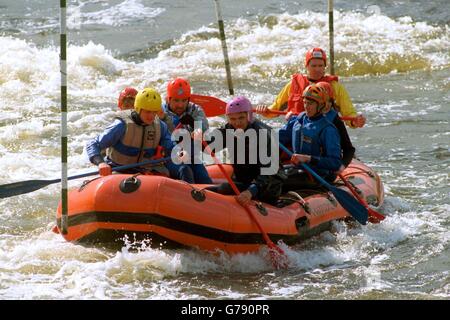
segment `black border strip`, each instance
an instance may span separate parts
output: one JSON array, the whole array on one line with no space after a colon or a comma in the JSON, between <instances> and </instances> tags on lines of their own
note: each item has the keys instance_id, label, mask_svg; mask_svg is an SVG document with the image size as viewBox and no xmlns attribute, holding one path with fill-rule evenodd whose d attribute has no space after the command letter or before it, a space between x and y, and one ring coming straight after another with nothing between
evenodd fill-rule
<instances>
[{"instance_id":1,"label":"black border strip","mask_svg":"<svg viewBox=\"0 0 450 320\"><path fill-rule=\"evenodd\" d=\"M69 216L68 223L69 227L90 223L97 222L122 223L127 224L149 224L162 227L181 232L225 243L236 244L266 244L261 233L235 233L205 226L168 217L155 213L114 212L108 212L92 211ZM268 234L273 242L281 240L286 243L290 243L298 241L299 235ZM58 228L60 225L60 217L57 220ZM133 230L128 231L133 233Z\"/></svg>"}]
</instances>

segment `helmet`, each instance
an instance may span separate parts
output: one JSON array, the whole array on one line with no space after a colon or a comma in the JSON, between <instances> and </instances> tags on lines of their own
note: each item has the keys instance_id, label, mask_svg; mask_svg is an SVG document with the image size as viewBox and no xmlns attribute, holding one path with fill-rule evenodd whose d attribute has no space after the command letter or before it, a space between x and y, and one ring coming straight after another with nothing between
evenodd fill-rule
<instances>
[{"instance_id":1,"label":"helmet","mask_svg":"<svg viewBox=\"0 0 450 320\"><path fill-rule=\"evenodd\" d=\"M118 108L122 110L123 108L123 102L125 98L129 98L130 97L135 98L138 92L137 90L131 87L127 87L121 91L118 100Z\"/></svg>"},{"instance_id":2,"label":"helmet","mask_svg":"<svg viewBox=\"0 0 450 320\"><path fill-rule=\"evenodd\" d=\"M311 59L321 59L325 62L324 63L326 67L326 54L324 50L320 48L316 47L317 48L313 48L307 51L305 57L305 67L307 67Z\"/></svg>"},{"instance_id":3,"label":"helmet","mask_svg":"<svg viewBox=\"0 0 450 320\"><path fill-rule=\"evenodd\" d=\"M242 96L239 96L232 99L232 100L227 103L226 108L225 114L227 115L229 114L243 112L247 112L248 114L248 121L251 122L253 121L253 108L251 103L246 97Z\"/></svg>"},{"instance_id":4,"label":"helmet","mask_svg":"<svg viewBox=\"0 0 450 320\"><path fill-rule=\"evenodd\" d=\"M137 113L140 113L141 109L145 110L157 112L162 111L162 109L161 105L162 101L160 95L155 89L151 88L144 88L143 90L139 91L135 98L134 107Z\"/></svg>"},{"instance_id":5,"label":"helmet","mask_svg":"<svg viewBox=\"0 0 450 320\"><path fill-rule=\"evenodd\" d=\"M329 99L329 97L326 89L315 84L312 84L305 88L304 92L303 93L303 97L309 99L316 101L318 103L318 107L317 111L320 112L326 105Z\"/></svg>"},{"instance_id":6,"label":"helmet","mask_svg":"<svg viewBox=\"0 0 450 320\"><path fill-rule=\"evenodd\" d=\"M334 99L334 93L331 84L327 82L323 81L315 83L317 84L315 85L319 87L325 88L330 99Z\"/></svg>"},{"instance_id":7,"label":"helmet","mask_svg":"<svg viewBox=\"0 0 450 320\"><path fill-rule=\"evenodd\" d=\"M171 98L185 99L189 99L191 95L191 89L190 85L188 81L182 78L176 78L168 83L167 88L167 96L166 98L168 102Z\"/></svg>"}]
</instances>

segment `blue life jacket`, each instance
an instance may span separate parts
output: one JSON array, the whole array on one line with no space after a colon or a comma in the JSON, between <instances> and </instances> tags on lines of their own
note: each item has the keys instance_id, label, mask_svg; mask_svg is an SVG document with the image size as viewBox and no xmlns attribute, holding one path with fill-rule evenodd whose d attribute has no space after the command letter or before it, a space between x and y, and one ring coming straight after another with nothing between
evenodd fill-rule
<instances>
[{"instance_id":1,"label":"blue life jacket","mask_svg":"<svg viewBox=\"0 0 450 320\"><path fill-rule=\"evenodd\" d=\"M338 112L333 108L331 108L330 111L323 115L332 123L333 123L335 119L338 115Z\"/></svg>"},{"instance_id":2,"label":"blue life jacket","mask_svg":"<svg viewBox=\"0 0 450 320\"><path fill-rule=\"evenodd\" d=\"M327 126L335 126L329 118L333 119L338 114L333 110L325 115L321 115L317 118L313 120L309 119L306 115L306 113L301 113L298 117L292 129L292 144L294 153L303 154L320 157L324 152L320 139L322 132ZM319 169L313 165L310 166L320 175L325 176L333 173L329 170Z\"/></svg>"}]
</instances>

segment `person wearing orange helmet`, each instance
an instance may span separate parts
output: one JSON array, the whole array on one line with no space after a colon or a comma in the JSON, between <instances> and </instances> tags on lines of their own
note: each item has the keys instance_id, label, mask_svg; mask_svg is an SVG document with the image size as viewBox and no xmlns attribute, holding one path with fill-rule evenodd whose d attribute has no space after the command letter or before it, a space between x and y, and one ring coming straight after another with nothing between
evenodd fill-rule
<instances>
[{"instance_id":1,"label":"person wearing orange helmet","mask_svg":"<svg viewBox=\"0 0 450 320\"><path fill-rule=\"evenodd\" d=\"M189 128L192 132L191 135L193 139L201 139L205 131L209 129L209 125L208 120L201 106L195 104L190 102L191 92L191 88L190 84L186 79L180 78L176 78L168 83L167 90L166 100L163 106L164 113L160 113L159 117L168 124L172 122L172 126L168 125L171 130L181 125L183 117L189 118L189 122L193 122ZM195 183L202 184L212 184L212 181L206 169L201 160L197 156L196 160L193 154L189 165L193 172ZM194 123L199 123L201 124L199 128L195 128ZM192 142L191 146L191 150L194 150L194 145Z\"/></svg>"},{"instance_id":2,"label":"person wearing orange helmet","mask_svg":"<svg viewBox=\"0 0 450 320\"><path fill-rule=\"evenodd\" d=\"M120 92L118 100L118 108L121 110L125 110L132 109L134 108L134 104L135 98L138 92L137 90L131 87L126 87Z\"/></svg>"},{"instance_id":3,"label":"person wearing orange helmet","mask_svg":"<svg viewBox=\"0 0 450 320\"><path fill-rule=\"evenodd\" d=\"M271 114L269 110L287 110L291 114L297 114L303 112L305 109L303 102L302 94L307 86L312 83L322 82L326 82L331 85L335 101L339 108L342 116L349 116L356 117L355 120L346 122L351 128L363 127L366 119L363 115L357 115L356 111L352 103L349 95L346 89L338 80L338 76L325 74L327 60L325 51L320 48L312 48L306 52L305 61L306 74L297 73L293 75L291 81L284 86L271 106L261 105L257 107L257 112L267 117L273 117L277 115Z\"/></svg>"},{"instance_id":4,"label":"person wearing orange helmet","mask_svg":"<svg viewBox=\"0 0 450 320\"><path fill-rule=\"evenodd\" d=\"M353 158L355 153L355 149L352 143L347 130L344 123L338 116L339 108L336 104L334 100L334 94L331 85L327 82L317 82L316 85L323 88L327 91L328 96L328 100L325 107L322 112L333 124L337 128L340 138L340 142L342 153L342 164L340 168L337 173L342 173L343 170L349 165ZM337 112L329 112L333 110Z\"/></svg>"},{"instance_id":5,"label":"person wearing orange helmet","mask_svg":"<svg viewBox=\"0 0 450 320\"><path fill-rule=\"evenodd\" d=\"M330 182L334 181L336 177L336 173L342 165L341 156L340 136L336 128L328 118L328 113L332 112L336 116L336 112L333 108L324 114L329 99L327 90L314 84L306 87L303 93L302 98L305 111L299 115L291 118L288 121L279 131L279 141L284 145L292 146L293 154L290 161L296 166L290 173L288 178L283 184L283 191L288 191L306 188L313 188L319 186L316 181L310 179L307 173L298 170L299 163L306 163L318 174L326 180Z\"/></svg>"}]
</instances>

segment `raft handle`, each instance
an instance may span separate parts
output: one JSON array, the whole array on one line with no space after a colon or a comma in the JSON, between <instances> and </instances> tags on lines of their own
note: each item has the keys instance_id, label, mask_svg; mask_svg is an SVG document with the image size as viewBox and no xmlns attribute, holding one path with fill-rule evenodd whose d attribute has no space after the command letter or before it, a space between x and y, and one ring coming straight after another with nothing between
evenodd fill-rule
<instances>
[{"instance_id":1,"label":"raft handle","mask_svg":"<svg viewBox=\"0 0 450 320\"><path fill-rule=\"evenodd\" d=\"M134 176L125 179L120 182L119 189L124 193L131 193L136 191L140 187L141 183L141 181L135 176L137 175L132 175Z\"/></svg>"},{"instance_id":2,"label":"raft handle","mask_svg":"<svg viewBox=\"0 0 450 320\"><path fill-rule=\"evenodd\" d=\"M294 202L296 202L300 204L303 208L307 214L310 214L310 208L308 204L304 198L300 196L297 192L293 191L289 191L288 194L293 196L299 200Z\"/></svg>"},{"instance_id":3,"label":"raft handle","mask_svg":"<svg viewBox=\"0 0 450 320\"><path fill-rule=\"evenodd\" d=\"M268 215L267 209L263 206L261 202L255 202L255 205L258 210L261 214L261 215L266 216Z\"/></svg>"},{"instance_id":4,"label":"raft handle","mask_svg":"<svg viewBox=\"0 0 450 320\"><path fill-rule=\"evenodd\" d=\"M202 190L198 190L194 189L191 191L191 195L193 199L199 202L201 202L205 201L206 197L205 192Z\"/></svg>"}]
</instances>

